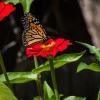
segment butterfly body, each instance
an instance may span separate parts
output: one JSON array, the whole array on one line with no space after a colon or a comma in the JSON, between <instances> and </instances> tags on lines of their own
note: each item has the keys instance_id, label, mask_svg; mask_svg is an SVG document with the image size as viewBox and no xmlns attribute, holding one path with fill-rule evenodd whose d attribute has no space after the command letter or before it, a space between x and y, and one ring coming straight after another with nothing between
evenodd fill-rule
<instances>
[{"instance_id":1,"label":"butterfly body","mask_svg":"<svg viewBox=\"0 0 100 100\"><path fill-rule=\"evenodd\" d=\"M47 36L46 38L46 32L42 25L40 23L32 14L28 13L27 14L26 13L22 19L22 22L24 27L24 31L22 35L22 38L24 46L29 46L38 42L44 42L42 41L46 40Z\"/></svg>"}]
</instances>

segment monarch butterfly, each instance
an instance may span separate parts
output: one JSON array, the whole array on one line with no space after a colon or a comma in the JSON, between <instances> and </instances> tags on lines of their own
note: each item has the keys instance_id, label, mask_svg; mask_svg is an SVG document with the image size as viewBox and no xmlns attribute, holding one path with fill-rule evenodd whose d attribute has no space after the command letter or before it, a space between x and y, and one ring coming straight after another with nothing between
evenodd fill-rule
<instances>
[{"instance_id":1,"label":"monarch butterfly","mask_svg":"<svg viewBox=\"0 0 100 100\"><path fill-rule=\"evenodd\" d=\"M46 35L46 31L45 30L38 20L30 13L28 13L24 14L24 17L22 19L22 23L24 27L24 31L22 35L22 40L25 47L26 45L26 47L38 42L43 41L47 38Z\"/></svg>"}]
</instances>

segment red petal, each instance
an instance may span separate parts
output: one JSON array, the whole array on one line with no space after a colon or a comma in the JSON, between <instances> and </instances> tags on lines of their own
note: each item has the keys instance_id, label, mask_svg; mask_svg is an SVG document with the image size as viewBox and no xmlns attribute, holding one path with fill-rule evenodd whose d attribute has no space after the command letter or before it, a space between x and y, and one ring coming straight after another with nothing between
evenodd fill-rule
<instances>
[{"instance_id":1,"label":"red petal","mask_svg":"<svg viewBox=\"0 0 100 100\"><path fill-rule=\"evenodd\" d=\"M38 56L39 52L31 50L33 49L31 48L26 48L26 56L29 57L34 56Z\"/></svg>"},{"instance_id":2,"label":"red petal","mask_svg":"<svg viewBox=\"0 0 100 100\"><path fill-rule=\"evenodd\" d=\"M35 56L49 57L48 56L50 55L54 57L55 55L56 57L57 52L62 51L65 49L71 44L69 40L65 40L60 38L61 39L56 39L55 41L52 39L50 39L43 44L44 43L38 43L34 45L30 45L32 46L26 48L26 54L28 57L36 55ZM41 46L45 45L49 45L51 42L55 42L55 43L54 47L50 48L51 49L46 49Z\"/></svg>"},{"instance_id":3,"label":"red petal","mask_svg":"<svg viewBox=\"0 0 100 100\"><path fill-rule=\"evenodd\" d=\"M6 5L4 4L6 3L1 2L0 3L0 14Z\"/></svg>"},{"instance_id":4,"label":"red petal","mask_svg":"<svg viewBox=\"0 0 100 100\"><path fill-rule=\"evenodd\" d=\"M3 20L6 16L10 15L16 8L12 5L11 4L5 4L3 5L3 3L0 3L4 9L3 9L0 7L0 21ZM4 7L3 6L4 6Z\"/></svg>"},{"instance_id":5,"label":"red petal","mask_svg":"<svg viewBox=\"0 0 100 100\"><path fill-rule=\"evenodd\" d=\"M36 50L41 49L41 45L43 44L39 43L31 46L32 48L32 49Z\"/></svg>"},{"instance_id":6,"label":"red petal","mask_svg":"<svg viewBox=\"0 0 100 100\"><path fill-rule=\"evenodd\" d=\"M45 51L41 51L40 53L39 51L39 56L44 57L48 57L49 56L49 52Z\"/></svg>"},{"instance_id":7,"label":"red petal","mask_svg":"<svg viewBox=\"0 0 100 100\"><path fill-rule=\"evenodd\" d=\"M28 57L32 56L32 48L26 48L26 56Z\"/></svg>"},{"instance_id":8,"label":"red petal","mask_svg":"<svg viewBox=\"0 0 100 100\"><path fill-rule=\"evenodd\" d=\"M56 46L58 46L62 44L65 40L61 38L59 38L55 40Z\"/></svg>"},{"instance_id":9,"label":"red petal","mask_svg":"<svg viewBox=\"0 0 100 100\"><path fill-rule=\"evenodd\" d=\"M32 45L27 47L27 48L31 48L33 52L34 51L39 51L43 48L41 48L41 44L39 42L38 44Z\"/></svg>"},{"instance_id":10,"label":"red petal","mask_svg":"<svg viewBox=\"0 0 100 100\"><path fill-rule=\"evenodd\" d=\"M38 44L36 44L26 48L26 56L28 57L33 56L36 55L34 56L39 56L39 54L41 51L42 50L41 45L39 42Z\"/></svg>"},{"instance_id":11,"label":"red petal","mask_svg":"<svg viewBox=\"0 0 100 100\"><path fill-rule=\"evenodd\" d=\"M69 40L59 39L60 40L56 40L56 47L58 51L63 51L65 49L71 44Z\"/></svg>"},{"instance_id":12,"label":"red petal","mask_svg":"<svg viewBox=\"0 0 100 100\"><path fill-rule=\"evenodd\" d=\"M55 55L56 57L57 52L58 52L56 48L53 48L51 52L50 51L50 55L54 57Z\"/></svg>"},{"instance_id":13,"label":"red petal","mask_svg":"<svg viewBox=\"0 0 100 100\"><path fill-rule=\"evenodd\" d=\"M49 44L54 41L54 40L50 38L51 39L49 39L43 44Z\"/></svg>"}]
</instances>

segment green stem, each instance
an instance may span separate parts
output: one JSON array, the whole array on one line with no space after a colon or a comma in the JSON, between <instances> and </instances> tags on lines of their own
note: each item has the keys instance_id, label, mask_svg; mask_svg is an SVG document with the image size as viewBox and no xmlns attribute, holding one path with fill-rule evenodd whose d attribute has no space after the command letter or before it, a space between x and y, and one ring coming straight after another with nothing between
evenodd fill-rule
<instances>
[{"instance_id":1,"label":"green stem","mask_svg":"<svg viewBox=\"0 0 100 100\"><path fill-rule=\"evenodd\" d=\"M53 63L53 58L54 57L50 56L48 57L49 61L50 68L52 81L55 94L56 98L56 100L60 100L59 94L58 91L56 79L54 66Z\"/></svg>"},{"instance_id":2,"label":"green stem","mask_svg":"<svg viewBox=\"0 0 100 100\"><path fill-rule=\"evenodd\" d=\"M0 64L1 68L6 80L8 87L12 90L10 82L8 77L4 63L1 52L0 53Z\"/></svg>"},{"instance_id":3,"label":"green stem","mask_svg":"<svg viewBox=\"0 0 100 100\"><path fill-rule=\"evenodd\" d=\"M41 75L39 73L37 77L38 77L38 78L36 82L37 83L37 87L38 93L40 97L40 100L44 100L43 99L42 87L41 80ZM37 58L38 57L34 56L34 60L35 68L39 67L38 66L38 63Z\"/></svg>"}]
</instances>

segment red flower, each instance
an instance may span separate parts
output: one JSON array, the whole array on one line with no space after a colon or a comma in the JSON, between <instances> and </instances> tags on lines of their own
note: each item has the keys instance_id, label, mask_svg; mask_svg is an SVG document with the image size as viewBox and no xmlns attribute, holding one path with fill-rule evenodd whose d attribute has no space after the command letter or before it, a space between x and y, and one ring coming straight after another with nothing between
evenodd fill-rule
<instances>
[{"instance_id":1,"label":"red flower","mask_svg":"<svg viewBox=\"0 0 100 100\"><path fill-rule=\"evenodd\" d=\"M4 18L12 13L16 8L11 4L5 4L4 2L0 2L0 21L4 19Z\"/></svg>"},{"instance_id":2,"label":"red flower","mask_svg":"<svg viewBox=\"0 0 100 100\"><path fill-rule=\"evenodd\" d=\"M57 52L62 51L67 48L68 48L69 45L71 45L70 41L68 40L63 39L59 38L60 39L52 40L54 39L49 39L49 40L43 43L39 42L41 43L34 44L26 48L26 55L27 57L36 56L48 57L50 55L54 57L55 55L56 57Z\"/></svg>"}]
</instances>

